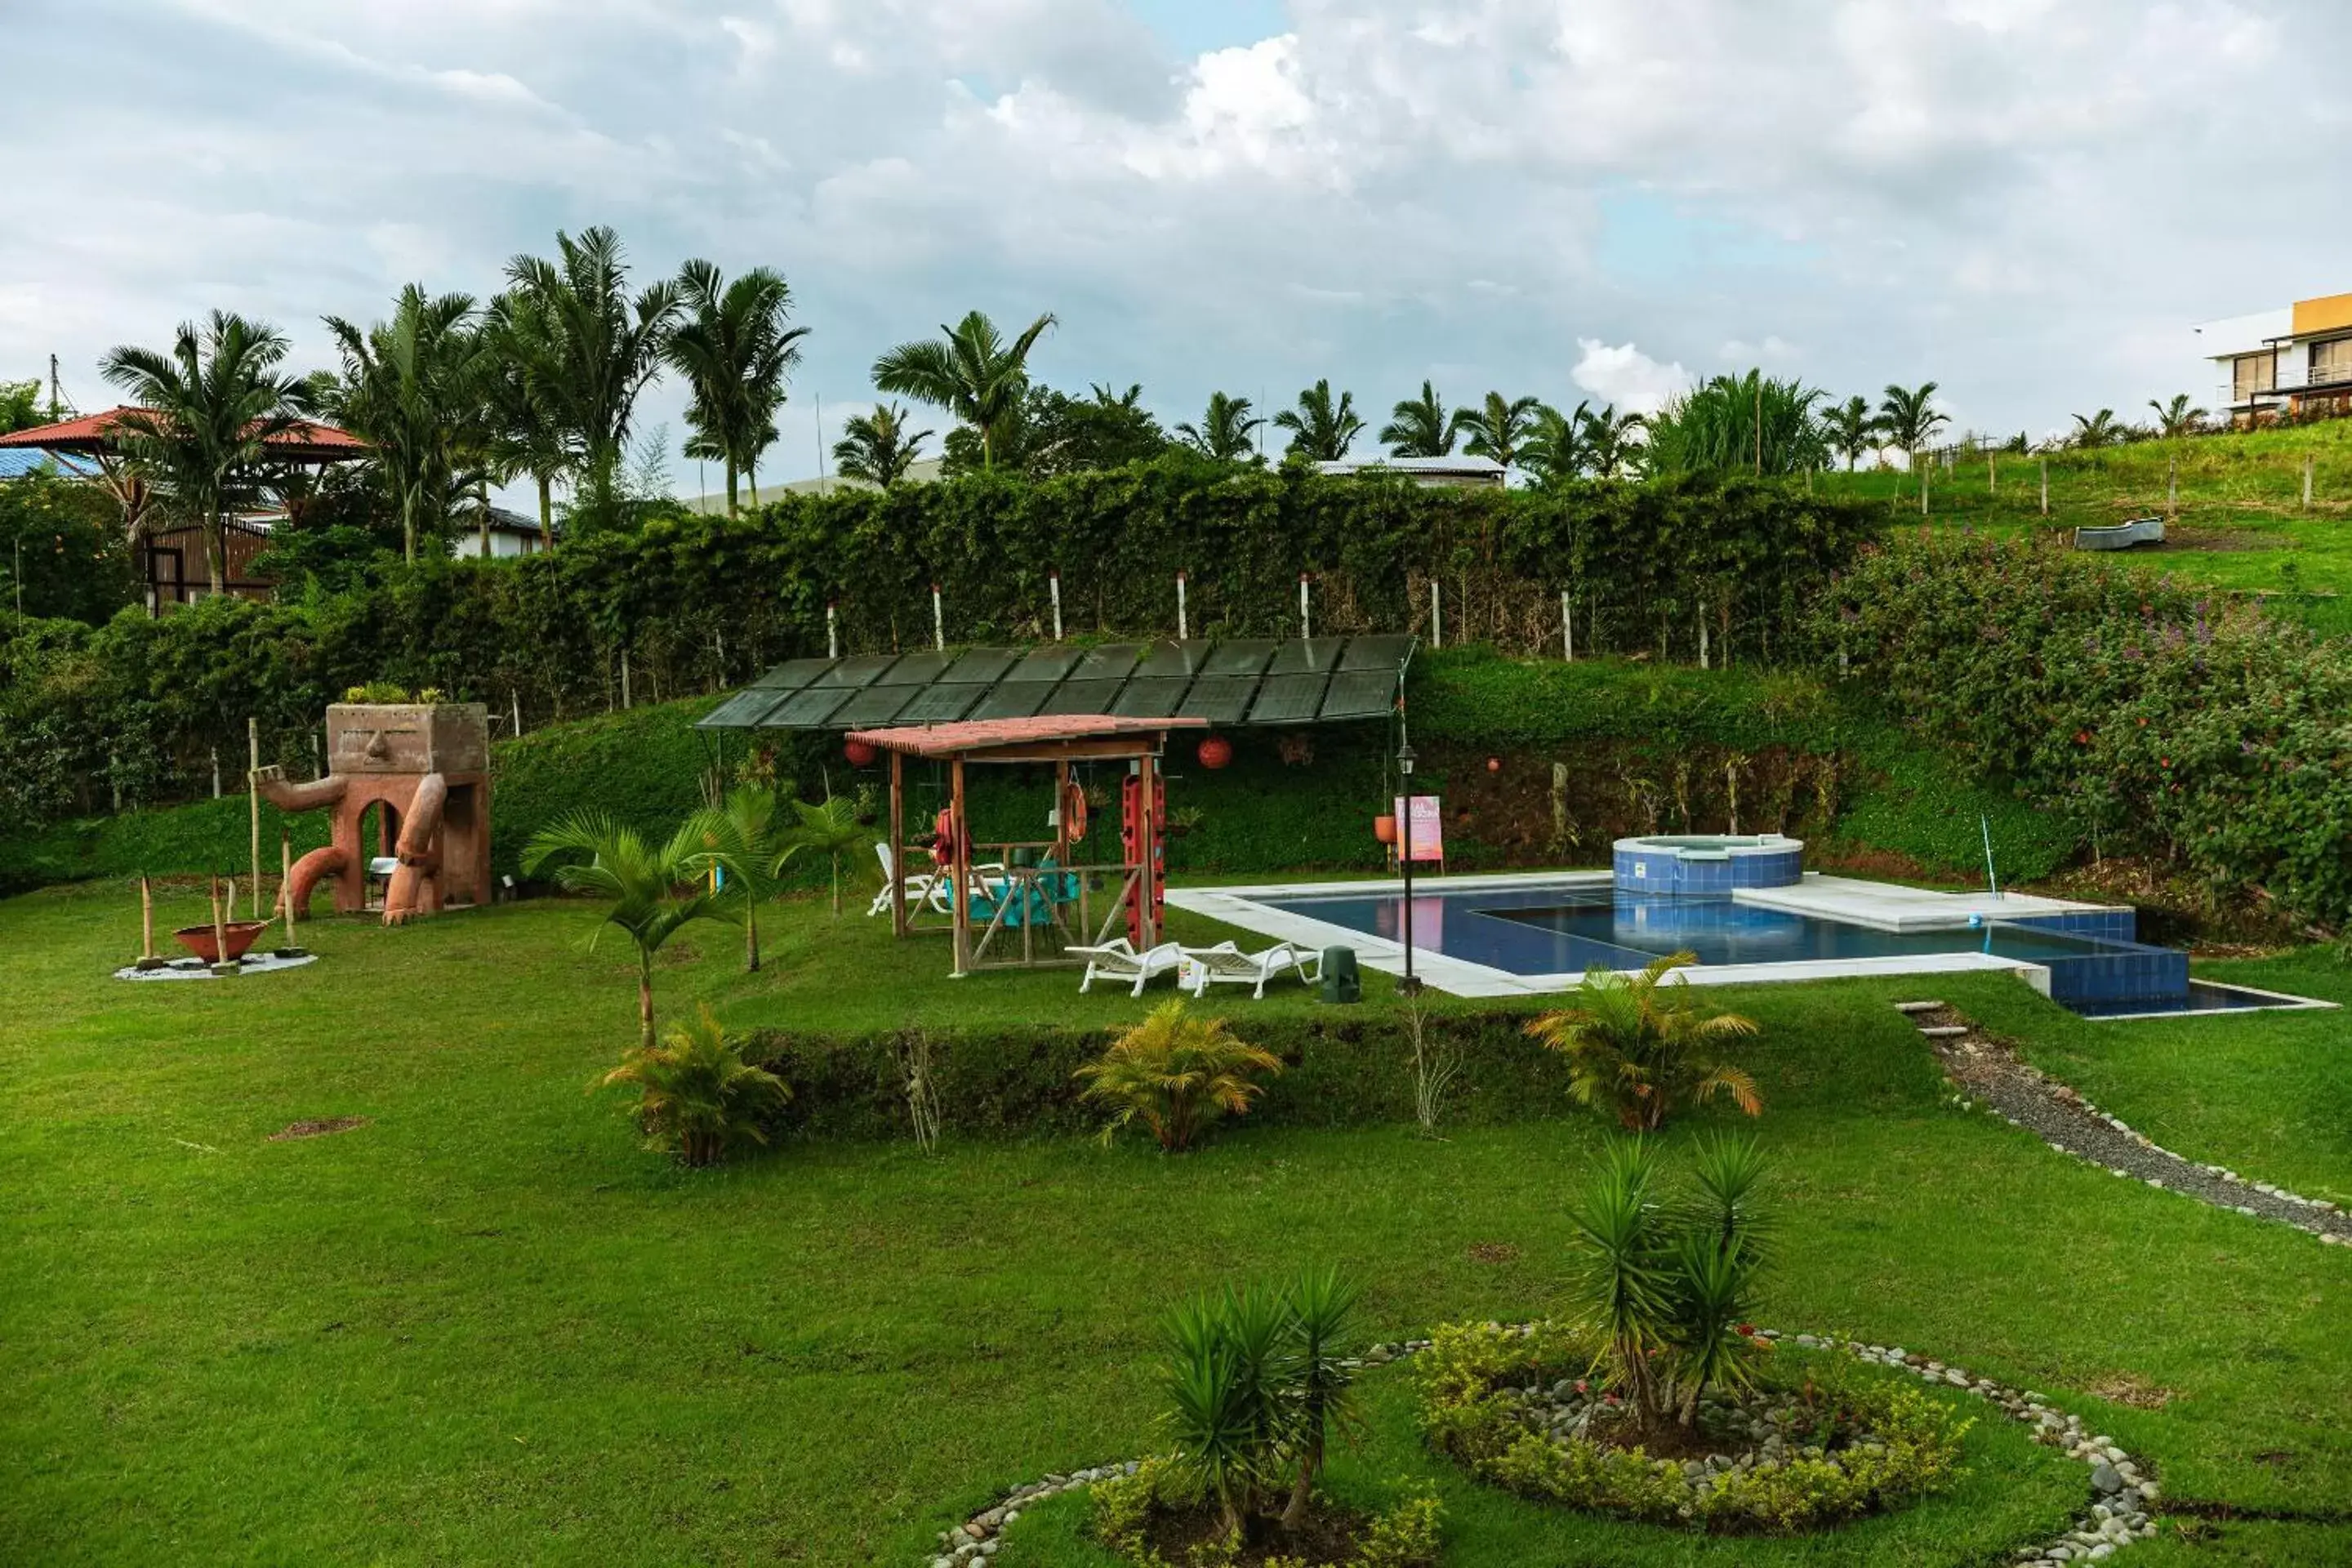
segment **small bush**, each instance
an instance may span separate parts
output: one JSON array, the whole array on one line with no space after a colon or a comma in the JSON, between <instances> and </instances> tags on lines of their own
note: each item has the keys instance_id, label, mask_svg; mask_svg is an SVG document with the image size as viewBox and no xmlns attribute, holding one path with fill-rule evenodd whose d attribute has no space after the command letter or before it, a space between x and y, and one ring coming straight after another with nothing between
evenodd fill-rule
<instances>
[{"instance_id":1,"label":"small bush","mask_svg":"<svg viewBox=\"0 0 2352 1568\"><path fill-rule=\"evenodd\" d=\"M635 1114L650 1148L677 1153L688 1166L704 1166L719 1161L740 1139L766 1143L760 1119L784 1104L789 1090L772 1073L743 1062L739 1043L728 1038L707 1005L694 1024L675 1026L663 1046L635 1048L591 1089L632 1084L640 1090Z\"/></svg>"},{"instance_id":2,"label":"small bush","mask_svg":"<svg viewBox=\"0 0 2352 1568\"><path fill-rule=\"evenodd\" d=\"M1654 959L1631 979L1598 964L1589 972L1571 1005L1542 1016L1528 1024L1526 1032L1565 1058L1570 1066L1570 1092L1582 1104L1609 1109L1628 1130L1654 1131L1682 1107L1727 1093L1745 1114L1759 1115L1763 1105L1753 1079L1744 1070L1712 1059L1709 1047L1723 1040L1754 1037L1759 1026L1746 1016L1706 1010L1674 970L1696 962L1695 953L1682 952Z\"/></svg>"},{"instance_id":3,"label":"small bush","mask_svg":"<svg viewBox=\"0 0 2352 1568\"><path fill-rule=\"evenodd\" d=\"M1181 1000L1172 1000L1155 1009L1146 1021L1118 1038L1097 1060L1078 1069L1076 1076L1087 1082L1086 1098L1112 1107L1113 1116L1101 1136L1108 1143L1121 1128L1140 1121L1167 1152L1184 1152L1221 1115L1244 1113L1264 1090L1258 1079L1282 1072L1281 1058L1229 1033L1222 1020L1192 1018Z\"/></svg>"}]
</instances>

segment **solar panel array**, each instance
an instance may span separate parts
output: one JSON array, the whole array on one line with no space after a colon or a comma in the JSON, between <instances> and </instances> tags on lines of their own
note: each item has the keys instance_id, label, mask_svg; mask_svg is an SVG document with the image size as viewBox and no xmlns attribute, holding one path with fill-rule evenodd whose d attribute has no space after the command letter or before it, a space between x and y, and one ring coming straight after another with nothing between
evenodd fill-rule
<instances>
[{"instance_id":1,"label":"solar panel array","mask_svg":"<svg viewBox=\"0 0 2352 1568\"><path fill-rule=\"evenodd\" d=\"M1300 639L1170 640L1079 647L1064 645L796 659L777 666L698 721L701 729L815 729L835 731L1046 715L1090 714L1199 718L1217 726L1291 726L1384 718L1391 710L1417 640L1402 634Z\"/></svg>"}]
</instances>

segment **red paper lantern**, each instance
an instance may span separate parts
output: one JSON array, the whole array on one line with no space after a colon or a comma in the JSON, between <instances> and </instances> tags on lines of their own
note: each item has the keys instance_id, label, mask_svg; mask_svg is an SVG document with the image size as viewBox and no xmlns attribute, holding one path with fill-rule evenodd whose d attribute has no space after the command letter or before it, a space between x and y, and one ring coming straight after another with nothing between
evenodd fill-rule
<instances>
[{"instance_id":1,"label":"red paper lantern","mask_svg":"<svg viewBox=\"0 0 2352 1568\"><path fill-rule=\"evenodd\" d=\"M1211 735L1200 742L1197 751L1197 757L1202 766L1212 771L1220 770L1227 766L1233 759L1233 746L1223 736Z\"/></svg>"},{"instance_id":2,"label":"red paper lantern","mask_svg":"<svg viewBox=\"0 0 2352 1568\"><path fill-rule=\"evenodd\" d=\"M1498 757L1490 756L1486 761L1486 769L1491 773L1499 772L1502 764Z\"/></svg>"},{"instance_id":3,"label":"red paper lantern","mask_svg":"<svg viewBox=\"0 0 2352 1568\"><path fill-rule=\"evenodd\" d=\"M864 767L871 765L876 760L877 754L875 747L865 742L854 739L847 742L845 747L845 759L855 767Z\"/></svg>"}]
</instances>

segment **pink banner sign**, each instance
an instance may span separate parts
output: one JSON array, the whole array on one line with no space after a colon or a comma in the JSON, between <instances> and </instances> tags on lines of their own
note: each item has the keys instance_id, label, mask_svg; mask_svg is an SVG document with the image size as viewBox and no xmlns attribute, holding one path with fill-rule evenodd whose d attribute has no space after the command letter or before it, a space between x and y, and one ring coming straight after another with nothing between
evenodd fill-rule
<instances>
[{"instance_id":1,"label":"pink banner sign","mask_svg":"<svg viewBox=\"0 0 2352 1568\"><path fill-rule=\"evenodd\" d=\"M1398 798L1394 808L1402 825L1409 826L1411 858L1414 862L1430 861L1443 862L1444 858L1441 806L1441 798L1434 795L1411 796L1409 815L1406 799Z\"/></svg>"}]
</instances>

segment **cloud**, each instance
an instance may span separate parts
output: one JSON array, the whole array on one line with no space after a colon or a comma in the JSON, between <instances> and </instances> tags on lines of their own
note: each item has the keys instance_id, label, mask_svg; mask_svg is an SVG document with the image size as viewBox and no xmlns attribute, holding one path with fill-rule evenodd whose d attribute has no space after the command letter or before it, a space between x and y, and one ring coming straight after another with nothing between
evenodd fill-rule
<instances>
[{"instance_id":1,"label":"cloud","mask_svg":"<svg viewBox=\"0 0 2352 1568\"><path fill-rule=\"evenodd\" d=\"M404 281L487 295L514 251L550 249L554 229L612 223L647 274L690 256L784 269L813 336L775 463L814 468L815 395L838 410L866 401L874 354L977 306L1008 321L1053 309L1063 321L1036 361L1059 384L1139 381L1163 416L1190 418L1217 388L1279 403L1322 374L1379 408L1435 373L1454 384L1654 405L1702 364L1764 363L1837 393L1936 378L1962 422L2014 430L2209 383L2188 323L2351 287L2352 213L2310 195L2343 184L2346 110L2329 62L2352 56L2352 11L2303 0L1952 0L1761 7L1731 0L1291 0L1264 36L1187 54L1114 0L84 0L11 16L11 91L0 100L17 222L0 227L0 376L63 357L69 391L95 403L97 355L220 303L285 324L308 363L325 361L319 315L377 316ZM660 386L645 416L683 429L676 387Z\"/></svg>"},{"instance_id":2,"label":"cloud","mask_svg":"<svg viewBox=\"0 0 2352 1568\"><path fill-rule=\"evenodd\" d=\"M1579 339L1580 356L1570 375L1578 387L1622 411L1654 415L1672 397L1691 386L1693 379L1679 363L1662 364L1631 342L1612 346L1592 339Z\"/></svg>"}]
</instances>

